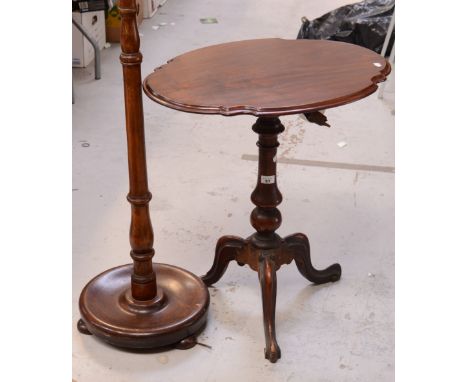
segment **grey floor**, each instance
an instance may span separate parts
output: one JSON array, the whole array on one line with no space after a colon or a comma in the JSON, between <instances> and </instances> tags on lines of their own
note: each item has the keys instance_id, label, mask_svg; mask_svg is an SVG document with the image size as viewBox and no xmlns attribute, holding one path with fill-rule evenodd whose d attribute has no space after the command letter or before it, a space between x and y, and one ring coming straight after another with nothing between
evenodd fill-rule
<instances>
[{"instance_id":1,"label":"grey floor","mask_svg":"<svg viewBox=\"0 0 468 382\"><path fill-rule=\"evenodd\" d=\"M277 331L283 357L274 365L263 359L264 342L260 293L256 273L232 263L221 281L212 290L208 325L199 340L213 349L198 346L188 351L177 350L154 354L135 354L116 349L75 331L79 293L88 280L108 268L130 262L128 237L129 206L125 199L128 188L121 66L118 60L120 46L114 44L102 52L102 80L93 80L93 66L73 70L76 100L73 110L73 376L75 382L130 381L390 381L394 381L394 174L387 169L394 166L394 85L391 76L382 101L375 94L359 102L326 111L332 128L313 125L296 115L282 118L286 130L280 138L278 180L284 199L280 207L284 219L278 234L303 232L310 237L313 263L321 268L335 262L341 263L344 275L338 283L316 286L310 285L291 264L278 272ZM155 234L156 261L181 266L199 275L204 274L211 265L216 239L223 234L250 235L249 214L253 207L249 199L256 180L256 162L247 159L256 153L256 137L250 128L255 119L249 116L226 117L185 114L155 104L144 98L150 190L154 193L151 208ZM303 15L312 19L348 1L292 1L266 0L210 1L169 0L158 14L140 26L144 74L182 52L214 43L253 38L272 37L295 38ZM319 162L335 162L357 165L347 169L322 167ZM203 25L198 21L203 17L218 17L219 24ZM151 27L160 22L176 23L155 30ZM363 171L362 164L377 166L376 171ZM340 149L336 143L346 141L348 145Z\"/></svg>"}]
</instances>

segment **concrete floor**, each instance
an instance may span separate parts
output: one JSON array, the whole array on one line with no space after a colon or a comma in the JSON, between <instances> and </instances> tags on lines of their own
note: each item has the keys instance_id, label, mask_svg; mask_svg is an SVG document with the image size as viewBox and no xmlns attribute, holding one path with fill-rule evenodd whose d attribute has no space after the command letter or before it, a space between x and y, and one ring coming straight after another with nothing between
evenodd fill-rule
<instances>
[{"instance_id":1,"label":"concrete floor","mask_svg":"<svg viewBox=\"0 0 468 382\"><path fill-rule=\"evenodd\" d=\"M128 187L121 66L118 60L120 46L115 44L102 52L102 80L94 81L92 63L87 69L74 69L76 100L73 110L73 378L76 382L101 381L335 381L394 381L394 174L388 172L325 168L309 164L278 164L279 183L284 199L280 207L283 217L280 236L302 231L310 237L313 263L320 268L339 261L344 273L339 283L311 286L298 272L294 265L284 267L278 272L277 331L283 357L274 365L263 359L264 340L260 291L256 274L247 268L232 264L221 281L211 291L209 322L199 341L212 346L212 350L199 346L187 351L176 350L154 354L135 354L116 349L76 331L79 293L88 280L108 268L130 262L128 236L130 208L125 199ZM201 276L210 268L216 239L223 234L250 235L249 214L253 207L249 198L256 180L256 162L240 159L244 154L257 155L256 136L250 128L255 118L248 116L227 117L186 114L155 105L144 96L150 190L154 193L151 208L155 234L156 261L181 266ZM304 14L311 19L348 2L339 0L303 1L256 0L252 1L169 0L157 15L141 25L141 50L144 56L142 73L146 74L175 55L210 44L251 38L272 37L295 38ZM379 100L375 94L359 102L327 111L331 129L312 125L298 116L282 118L286 130L280 138L279 158L387 166L394 166L393 79L389 80L384 100ZM198 20L203 17L218 17L219 24L203 25ZM176 22L175 26L151 29L160 22ZM349 144L343 148L336 146L341 140Z\"/></svg>"}]
</instances>

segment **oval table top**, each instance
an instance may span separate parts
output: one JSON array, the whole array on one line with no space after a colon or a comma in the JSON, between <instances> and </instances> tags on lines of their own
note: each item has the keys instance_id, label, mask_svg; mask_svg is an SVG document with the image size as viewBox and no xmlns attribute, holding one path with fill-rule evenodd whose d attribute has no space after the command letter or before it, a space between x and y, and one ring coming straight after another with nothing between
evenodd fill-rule
<instances>
[{"instance_id":1,"label":"oval table top","mask_svg":"<svg viewBox=\"0 0 468 382\"><path fill-rule=\"evenodd\" d=\"M251 114L257 116L277 116L322 110L352 102L368 96L377 89L377 83L384 81L391 70L390 64L378 54L368 49L356 45L340 42L320 40L287 40L274 38L240 41L206 47L180 55L158 68L143 81L143 89L151 99L165 106L187 112L224 115Z\"/></svg>"}]
</instances>

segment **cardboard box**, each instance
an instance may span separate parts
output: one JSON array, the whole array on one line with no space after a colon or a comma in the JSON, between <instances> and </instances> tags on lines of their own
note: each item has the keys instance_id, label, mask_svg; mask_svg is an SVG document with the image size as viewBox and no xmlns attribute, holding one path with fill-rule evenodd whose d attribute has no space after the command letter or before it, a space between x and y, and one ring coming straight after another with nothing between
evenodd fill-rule
<instances>
[{"instance_id":1,"label":"cardboard box","mask_svg":"<svg viewBox=\"0 0 468 382\"><path fill-rule=\"evenodd\" d=\"M105 10L108 8L107 0L72 0L72 11L74 12L76 11L81 13L94 11Z\"/></svg>"},{"instance_id":2,"label":"cardboard box","mask_svg":"<svg viewBox=\"0 0 468 382\"><path fill-rule=\"evenodd\" d=\"M86 13L72 12L73 20L82 25L89 35L96 40L100 49L102 50L106 41L105 26L105 13L102 9L101 11L85 12ZM94 58L94 49L91 44L76 27L72 25L72 67L86 67Z\"/></svg>"},{"instance_id":3,"label":"cardboard box","mask_svg":"<svg viewBox=\"0 0 468 382\"><path fill-rule=\"evenodd\" d=\"M106 30L106 38L108 42L120 42L120 33L121 17L120 13L118 9L118 0L113 7L107 11L106 18L106 24L105 22ZM140 25L143 19L143 0L136 0L137 10L137 24Z\"/></svg>"}]
</instances>

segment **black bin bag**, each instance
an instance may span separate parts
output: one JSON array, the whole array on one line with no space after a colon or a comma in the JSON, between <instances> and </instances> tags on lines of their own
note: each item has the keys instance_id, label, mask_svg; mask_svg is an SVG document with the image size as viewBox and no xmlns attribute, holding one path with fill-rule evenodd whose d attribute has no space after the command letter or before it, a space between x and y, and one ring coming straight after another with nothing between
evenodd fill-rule
<instances>
[{"instance_id":1,"label":"black bin bag","mask_svg":"<svg viewBox=\"0 0 468 382\"><path fill-rule=\"evenodd\" d=\"M311 21L304 17L297 39L317 39L347 42L368 48L380 54L382 49L387 32L394 10L395 4L394 0L366 0L361 2L344 6L336 9L318 18ZM394 33L392 33L385 56L389 57L394 41Z\"/></svg>"}]
</instances>

